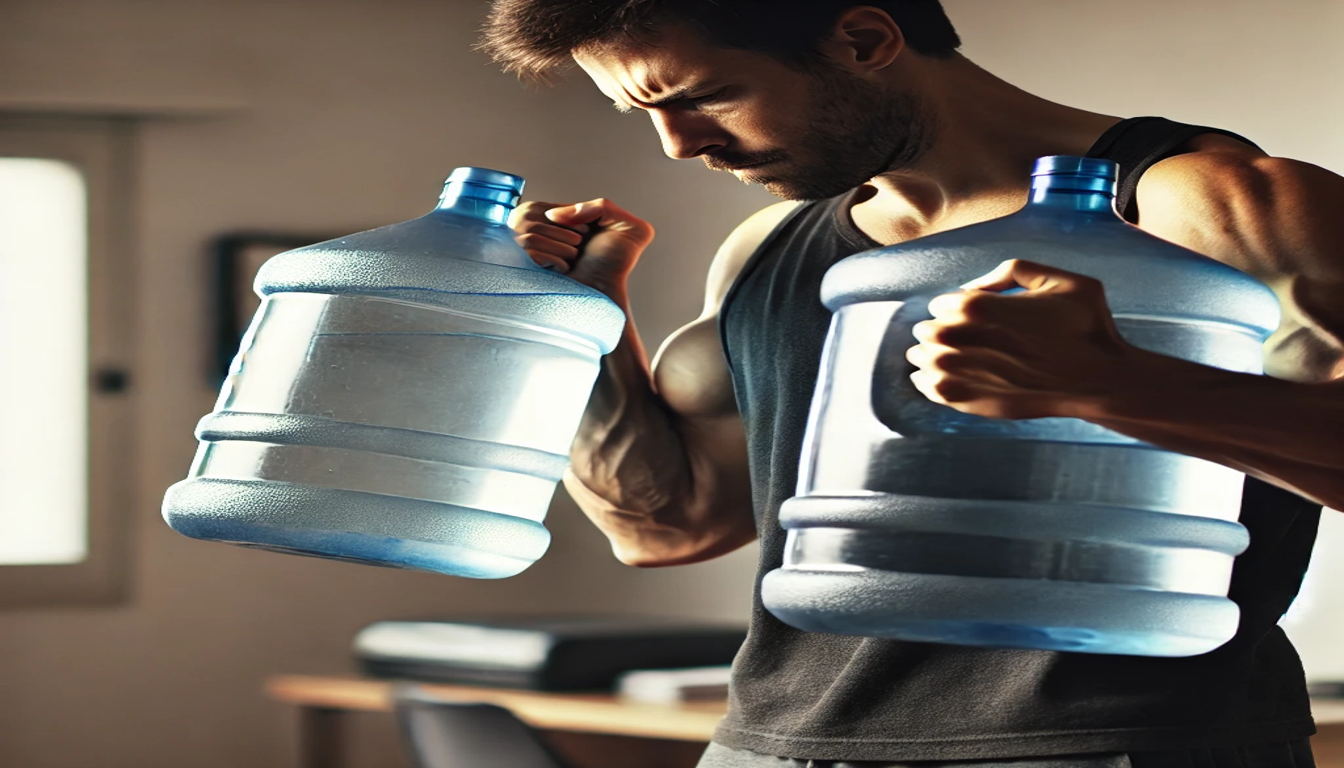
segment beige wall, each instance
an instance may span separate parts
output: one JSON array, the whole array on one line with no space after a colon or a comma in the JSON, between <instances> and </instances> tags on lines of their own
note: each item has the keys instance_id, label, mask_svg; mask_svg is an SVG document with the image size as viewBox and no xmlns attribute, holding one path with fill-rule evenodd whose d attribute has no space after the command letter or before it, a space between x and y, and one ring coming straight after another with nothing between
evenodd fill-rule
<instances>
[{"instance_id":1,"label":"beige wall","mask_svg":"<svg viewBox=\"0 0 1344 768\"><path fill-rule=\"evenodd\" d=\"M286 711L259 696L260 679L269 673L347 671L348 640L355 629L377 618L470 611L623 610L737 618L746 610L754 553L750 550L704 566L640 572L617 565L568 500L558 499L550 522L556 538L551 554L523 576L499 582L477 582L260 553L183 539L162 525L157 507L164 488L184 475L193 448L192 425L211 405L215 390L202 379L208 355L207 270L203 249L211 236L235 228L341 233L416 216L431 204L448 169L463 164L495 166L529 176L531 197L564 202L603 194L652 219L661 233L633 282L640 327L654 343L696 312L704 270L717 243L735 223L770 198L697 166L663 159L645 120L612 112L600 96L580 82L530 94L468 50L484 4L470 0L3 0L0 4L0 105L44 110L77 108L158 113L142 125L136 181L139 357L135 370L142 419L133 449L139 462L134 510L134 590L124 606L0 612L0 766L19 768L284 766L293 744ZM1332 128L1342 123L1337 40L1344 31L1343 3L1298 1L1269 19L1263 2L1140 0L1119 13L1114 4L1053 0L949 0L972 58L1042 95L1116 114L1154 113L1241 130L1274 150L1344 171L1344 149ZM396 765L388 730L369 724L358 765Z\"/></svg>"}]
</instances>

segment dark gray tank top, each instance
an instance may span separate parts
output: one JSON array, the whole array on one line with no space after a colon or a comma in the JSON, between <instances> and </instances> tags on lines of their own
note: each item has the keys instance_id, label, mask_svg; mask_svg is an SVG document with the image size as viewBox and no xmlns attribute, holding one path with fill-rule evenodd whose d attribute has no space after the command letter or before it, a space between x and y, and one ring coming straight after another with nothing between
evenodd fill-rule
<instances>
[{"instance_id":1,"label":"dark gray tank top","mask_svg":"<svg viewBox=\"0 0 1344 768\"><path fill-rule=\"evenodd\" d=\"M1251 547L1236 561L1229 595L1242 608L1239 634L1222 648L1198 657L1172 659L976 648L802 632L777 621L760 603L760 576L781 565L785 534L777 522L780 504L794 494L805 423L831 314L818 300L822 275L838 259L879 246L855 228L848 215L853 193L800 206L758 249L739 276L722 308L720 327L746 429L761 555L749 636L735 663L729 711L714 740L725 746L770 755L835 760L960 760L1253 745L1301 739L1314 732L1300 661L1278 622L1297 594L1314 541L1321 506L1252 478L1246 484L1240 520L1251 533ZM1116 208L1135 221L1134 191L1141 173L1200 134L1228 132L1152 118L1137 118L1120 122L1100 138L1090 154L1118 161L1122 176Z\"/></svg>"}]
</instances>

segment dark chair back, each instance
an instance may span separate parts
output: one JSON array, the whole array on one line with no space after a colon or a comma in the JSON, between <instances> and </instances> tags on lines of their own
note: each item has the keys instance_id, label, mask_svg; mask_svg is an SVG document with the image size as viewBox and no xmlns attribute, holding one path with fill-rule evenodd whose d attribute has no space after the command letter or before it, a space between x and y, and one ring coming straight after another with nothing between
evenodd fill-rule
<instances>
[{"instance_id":1,"label":"dark chair back","mask_svg":"<svg viewBox=\"0 0 1344 768\"><path fill-rule=\"evenodd\" d=\"M404 740L417 768L570 768L541 739L537 732L506 709L492 704L449 701L433 697L414 684L394 685L393 694L396 715Z\"/></svg>"}]
</instances>

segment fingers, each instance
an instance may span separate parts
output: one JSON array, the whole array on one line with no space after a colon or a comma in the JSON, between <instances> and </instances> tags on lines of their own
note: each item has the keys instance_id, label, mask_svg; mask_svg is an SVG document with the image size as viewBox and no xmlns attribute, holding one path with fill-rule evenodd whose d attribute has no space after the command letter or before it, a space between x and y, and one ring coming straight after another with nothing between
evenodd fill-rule
<instances>
[{"instance_id":1,"label":"fingers","mask_svg":"<svg viewBox=\"0 0 1344 768\"><path fill-rule=\"evenodd\" d=\"M967 382L948 379L930 371L918 370L910 375L910 380L914 386L932 402L947 405L974 400L977 394L976 387Z\"/></svg>"},{"instance_id":2,"label":"fingers","mask_svg":"<svg viewBox=\"0 0 1344 768\"><path fill-rule=\"evenodd\" d=\"M1010 259L1002 262L993 270L960 286L963 290L997 292L1018 288L1030 290L1045 290L1053 288L1077 289L1094 283L1101 285L1098 281L1086 276L1023 259Z\"/></svg>"},{"instance_id":3,"label":"fingers","mask_svg":"<svg viewBox=\"0 0 1344 768\"><path fill-rule=\"evenodd\" d=\"M1026 302L1027 294L1007 296L990 292L968 291L940 295L931 300L928 305L929 314L941 324L964 324L989 325L1001 322L1006 318L1020 319L1024 313L1031 313L1037 307Z\"/></svg>"},{"instance_id":4,"label":"fingers","mask_svg":"<svg viewBox=\"0 0 1344 768\"><path fill-rule=\"evenodd\" d=\"M600 204L600 201L591 201L587 203L579 203L551 208L545 212L546 218L560 224L571 226L595 224L607 213L606 207Z\"/></svg>"},{"instance_id":5,"label":"fingers","mask_svg":"<svg viewBox=\"0 0 1344 768\"><path fill-rule=\"evenodd\" d=\"M998 325L960 323L956 322L948 323L936 320L931 320L915 324L912 328L912 336L922 344L959 348L979 346L991 346L1001 342L1001 330Z\"/></svg>"},{"instance_id":6,"label":"fingers","mask_svg":"<svg viewBox=\"0 0 1344 768\"><path fill-rule=\"evenodd\" d=\"M947 324L971 324L982 325L1011 324L1015 326L1030 324L1041 330L1054 330L1050 326L1056 323L1083 319L1072 316L1088 308L1106 307L1105 291L1101 283L1093 278L1069 273L1056 273L1040 281L1030 280L1034 287L1009 293L998 293L986 290L968 289L935 297L928 304L928 311L937 321Z\"/></svg>"},{"instance_id":7,"label":"fingers","mask_svg":"<svg viewBox=\"0 0 1344 768\"><path fill-rule=\"evenodd\" d=\"M1025 262L1017 259L1010 259L1002 262L993 270L960 286L963 290L999 291L1005 290L1015 287L1029 287L1023 283L1019 281L1019 277L1025 278L1021 265Z\"/></svg>"},{"instance_id":8,"label":"fingers","mask_svg":"<svg viewBox=\"0 0 1344 768\"><path fill-rule=\"evenodd\" d=\"M598 198L592 200L571 205L551 208L545 212L545 216L551 221L567 227L594 226L604 230L620 232L634 240L642 241L646 245L654 238L654 230L650 224L605 198Z\"/></svg>"},{"instance_id":9,"label":"fingers","mask_svg":"<svg viewBox=\"0 0 1344 768\"><path fill-rule=\"evenodd\" d=\"M922 370L911 374L910 380L914 387L932 402L951 407L963 412L990 418L1003 419L1021 419L1038 418L1055 415L1052 410L1052 397L1024 396L1009 387L988 382L974 382L943 377L936 373Z\"/></svg>"},{"instance_id":10,"label":"fingers","mask_svg":"<svg viewBox=\"0 0 1344 768\"><path fill-rule=\"evenodd\" d=\"M1046 407L1051 401L1050 394L1037 391L1035 378L1009 357L987 350L970 351L916 346L907 353L907 357L918 369L909 375L910 383L932 402L953 407L964 412L994 418L1033 418L1048 415Z\"/></svg>"},{"instance_id":11,"label":"fingers","mask_svg":"<svg viewBox=\"0 0 1344 768\"><path fill-rule=\"evenodd\" d=\"M1115 380L1115 370L1123 370L1126 347L1112 320L1101 282L1086 276L1023 260L1008 260L989 273L964 285L961 291L935 297L927 305L932 319L913 325L912 334L919 343L907 350L906 359L918 369L909 378L917 389L934 402L950 406L962 412L994 418L1036 418L1060 414L1061 393L1085 394L1093 383Z\"/></svg>"},{"instance_id":12,"label":"fingers","mask_svg":"<svg viewBox=\"0 0 1344 768\"><path fill-rule=\"evenodd\" d=\"M526 233L515 236L515 241L540 265L564 274L581 253L577 247L531 233Z\"/></svg>"},{"instance_id":13,"label":"fingers","mask_svg":"<svg viewBox=\"0 0 1344 768\"><path fill-rule=\"evenodd\" d=\"M584 239L584 234L575 230L555 225L537 222L525 222L514 230L520 235L528 235L576 248L582 244Z\"/></svg>"},{"instance_id":14,"label":"fingers","mask_svg":"<svg viewBox=\"0 0 1344 768\"><path fill-rule=\"evenodd\" d=\"M554 204L536 201L530 201L519 206L511 215L509 223L515 234L514 240L540 265L562 274L567 273L575 260L579 257L584 237L590 228L583 224L566 227L555 224L545 217L545 213L558 207Z\"/></svg>"},{"instance_id":15,"label":"fingers","mask_svg":"<svg viewBox=\"0 0 1344 768\"><path fill-rule=\"evenodd\" d=\"M602 290L601 286L621 284L654 236L653 226L604 198L564 206L534 200L522 204L511 214L509 225L514 230L516 242L539 264Z\"/></svg>"},{"instance_id":16,"label":"fingers","mask_svg":"<svg viewBox=\"0 0 1344 768\"><path fill-rule=\"evenodd\" d=\"M976 375L964 375L957 372L965 370L955 362L956 355L945 358L935 358L927 361L909 376L911 382L929 399L942 404L951 404L967 402L978 398L988 391L1001 391L1010 387L1003 377L967 365Z\"/></svg>"},{"instance_id":17,"label":"fingers","mask_svg":"<svg viewBox=\"0 0 1344 768\"><path fill-rule=\"evenodd\" d=\"M978 380L987 382L1004 383L1013 379L1018 367L1010 357L992 350L965 350L926 344L912 346L906 351L906 359L927 375L956 378L960 380Z\"/></svg>"},{"instance_id":18,"label":"fingers","mask_svg":"<svg viewBox=\"0 0 1344 768\"><path fill-rule=\"evenodd\" d=\"M549 230L558 230L563 229L577 234L581 236L587 234L591 228L586 224L574 223L558 226L546 215L548 211L571 207L540 201L528 201L519 205L510 215L508 224L513 229L520 232L544 229Z\"/></svg>"}]
</instances>

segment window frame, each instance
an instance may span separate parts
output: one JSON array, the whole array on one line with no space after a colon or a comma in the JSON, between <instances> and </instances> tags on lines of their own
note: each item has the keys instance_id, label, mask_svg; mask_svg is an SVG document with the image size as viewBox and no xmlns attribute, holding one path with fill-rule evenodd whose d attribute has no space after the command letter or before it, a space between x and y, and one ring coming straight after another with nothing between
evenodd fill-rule
<instances>
[{"instance_id":1,"label":"window frame","mask_svg":"<svg viewBox=\"0 0 1344 768\"><path fill-rule=\"evenodd\" d=\"M134 477L135 436L131 390L133 275L129 255L133 121L127 118L16 115L0 111L0 156L51 159L70 163L83 174L87 192L88 387L87 436L87 557L73 564L0 564L0 609L53 606L121 603L129 597L129 526Z\"/></svg>"}]
</instances>

